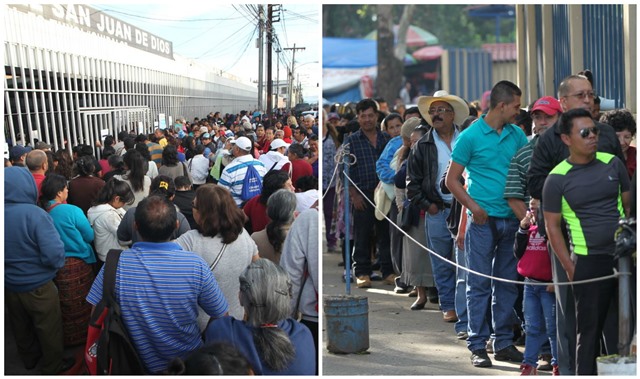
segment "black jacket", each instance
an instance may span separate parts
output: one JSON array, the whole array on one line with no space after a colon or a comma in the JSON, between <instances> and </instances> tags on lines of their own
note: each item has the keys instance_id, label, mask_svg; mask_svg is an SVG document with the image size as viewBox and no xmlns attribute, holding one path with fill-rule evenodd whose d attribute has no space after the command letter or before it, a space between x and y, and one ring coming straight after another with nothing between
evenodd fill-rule
<instances>
[{"instance_id":1,"label":"black jacket","mask_svg":"<svg viewBox=\"0 0 640 379\"><path fill-rule=\"evenodd\" d=\"M527 177L527 184L530 195L534 198L542 200L542 192L545 180L552 169L569 156L569 149L561 139L557 121L550 129L540 136L533 153ZM620 144L614 129L610 125L602 123L596 122L599 132L598 151L613 154L619 157L623 162L625 161Z\"/></svg>"},{"instance_id":2,"label":"black jacket","mask_svg":"<svg viewBox=\"0 0 640 379\"><path fill-rule=\"evenodd\" d=\"M408 160L407 167L407 196L411 203L426 211L432 203L438 204L439 209L444 209L444 203L442 198L436 188L439 184L440 178L438 175L438 153L433 137L434 129L430 128L428 132L419 140L411 150Z\"/></svg>"}]
</instances>

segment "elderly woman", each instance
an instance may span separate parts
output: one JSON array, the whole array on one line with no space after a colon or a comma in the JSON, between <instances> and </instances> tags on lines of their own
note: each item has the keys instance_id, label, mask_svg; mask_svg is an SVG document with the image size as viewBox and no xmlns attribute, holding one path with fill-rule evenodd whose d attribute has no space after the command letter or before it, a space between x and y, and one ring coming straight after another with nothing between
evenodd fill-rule
<instances>
[{"instance_id":1,"label":"elderly woman","mask_svg":"<svg viewBox=\"0 0 640 379\"><path fill-rule=\"evenodd\" d=\"M259 258L257 246L248 233L244 228L245 216L242 210L238 208L229 191L222 187L212 184L206 184L198 187L192 206L194 219L198 227L180 236L176 241L186 250L194 252L205 260L214 274L219 285L229 304L229 315L242 320L243 310L237 295L239 289L238 278L244 269L253 261ZM204 311L200 309L198 320L201 330L205 329L209 318Z\"/></svg>"},{"instance_id":2,"label":"elderly woman","mask_svg":"<svg viewBox=\"0 0 640 379\"><path fill-rule=\"evenodd\" d=\"M42 183L40 201L39 205L49 213L56 229L65 247L65 265L58 272L54 281L58 289L62 313L64 346L73 346L85 343L87 332L87 327L91 313L91 306L85 299L90 289L94 279L92 265L97 261L91 244L94 239L94 232L88 220L80 208L74 205L66 203L68 195L67 179L63 176L56 174L49 174Z\"/></svg>"},{"instance_id":3,"label":"elderly woman","mask_svg":"<svg viewBox=\"0 0 640 379\"><path fill-rule=\"evenodd\" d=\"M311 333L306 326L291 318L291 284L285 269L267 259L258 259L246 268L239 278L239 296L245 312L245 320L237 320L230 317L224 317L215 321L208 326L205 333L205 345L217 342L228 342L238 348L250 362L256 375L314 375L316 366L315 361L315 348Z\"/></svg>"},{"instance_id":4,"label":"elderly woman","mask_svg":"<svg viewBox=\"0 0 640 379\"><path fill-rule=\"evenodd\" d=\"M271 221L267 225L265 229L253 233L251 237L257 245L261 257L266 258L279 265L283 245L288 232L294 220L297 202L296 199L296 194L287 189L279 189L268 198L267 203L267 213Z\"/></svg>"}]
</instances>

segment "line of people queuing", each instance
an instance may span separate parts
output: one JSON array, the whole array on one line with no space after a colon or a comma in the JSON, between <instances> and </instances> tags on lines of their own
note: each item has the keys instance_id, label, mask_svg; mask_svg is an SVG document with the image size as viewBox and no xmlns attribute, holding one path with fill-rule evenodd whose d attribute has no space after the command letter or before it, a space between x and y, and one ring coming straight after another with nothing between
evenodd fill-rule
<instances>
[{"instance_id":1,"label":"line of people queuing","mask_svg":"<svg viewBox=\"0 0 640 379\"><path fill-rule=\"evenodd\" d=\"M364 99L354 105L328 106L323 127L323 190L326 195L323 206L328 250L351 255L353 275L357 288L371 288L376 281L416 298L410 310L423 310L428 302L438 304L444 322L454 323L455 338L466 341L474 367L491 367L491 358L520 364L521 375L535 375L539 369L558 375L596 375L596 357L618 352L617 280L611 279L576 285L562 285L558 283L596 278L613 274L618 220L635 214L635 207L630 205L630 183L635 183L636 149L631 144L637 130L633 115L624 108L601 113L594 103L593 77L589 70L564 78L556 96L543 96L521 110L521 88L508 81L499 81L487 95L485 110L443 90L418 98L417 107L407 108L402 114L386 109L384 99ZM345 150L356 158L349 168L351 212L351 225L345 225L343 184L341 157ZM518 285L468 273L464 268L489 276L523 282ZM348 228L352 250L346 253L344 240ZM429 253L405 236L403 232L434 252ZM515 346L524 346L524 354Z\"/></svg>"},{"instance_id":2,"label":"line of people queuing","mask_svg":"<svg viewBox=\"0 0 640 379\"><path fill-rule=\"evenodd\" d=\"M5 294L9 319L21 360L27 370L38 367L43 374L80 373L82 363L64 355L64 348L84 345L92 309L102 298L103 265L110 250L123 250L118 263L115 291L125 326L147 374L199 374L208 373L317 375L318 327L318 238L318 186L316 120L303 119L300 127L293 115L271 126L269 121L243 111L236 117L220 117L218 111L192 123L179 120L171 129L156 129L152 135L119 133L117 142L111 135L100 141L101 153L98 160L91 146L83 145L53 153L49 144L39 141L34 148L18 145L11 147L10 162L5 161ZM260 184L250 198L243 198L244 177L249 166L255 166Z\"/></svg>"}]
</instances>

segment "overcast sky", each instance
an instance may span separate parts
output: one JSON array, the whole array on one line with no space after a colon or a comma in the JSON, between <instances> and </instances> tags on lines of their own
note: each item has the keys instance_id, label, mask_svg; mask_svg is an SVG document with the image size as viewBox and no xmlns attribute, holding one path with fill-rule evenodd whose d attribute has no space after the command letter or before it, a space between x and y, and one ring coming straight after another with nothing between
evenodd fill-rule
<instances>
[{"instance_id":1,"label":"overcast sky","mask_svg":"<svg viewBox=\"0 0 640 379\"><path fill-rule=\"evenodd\" d=\"M258 33L256 15L258 5L236 4L218 5L206 2L174 1L169 2L159 1L142 4L128 4L121 2L115 2L111 4L89 4L95 8L105 12L119 19L172 42L174 54L207 62L224 71L257 82L259 69L259 50L257 46ZM321 80L321 4L282 4L278 14L280 21L274 24L276 37L284 51L280 53L279 78L277 71L278 54L273 53L272 81L285 80L287 72L286 66L290 67L293 55L293 47L305 49L295 49L295 73L302 86L305 99L318 98L321 89L317 86ZM266 71L265 70L263 79L266 86ZM265 49L264 58L266 63L267 54Z\"/></svg>"}]
</instances>

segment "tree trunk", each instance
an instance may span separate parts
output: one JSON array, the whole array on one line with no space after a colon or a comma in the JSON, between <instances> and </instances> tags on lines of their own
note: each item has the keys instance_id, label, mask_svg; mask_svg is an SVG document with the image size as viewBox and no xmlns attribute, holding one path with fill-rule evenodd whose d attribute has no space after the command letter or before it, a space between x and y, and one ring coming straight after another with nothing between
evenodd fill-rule
<instances>
[{"instance_id":1,"label":"tree trunk","mask_svg":"<svg viewBox=\"0 0 640 379\"><path fill-rule=\"evenodd\" d=\"M392 5L382 4L377 4L377 35L378 39L377 50L377 56L378 64L377 68L376 91L377 97L382 98L388 102L391 109L394 105L400 90L403 86L404 57L406 53L406 32L409 25L414 5L404 5L403 13L398 30L398 44L394 43L392 12Z\"/></svg>"}]
</instances>

